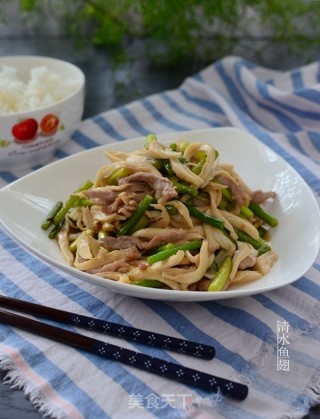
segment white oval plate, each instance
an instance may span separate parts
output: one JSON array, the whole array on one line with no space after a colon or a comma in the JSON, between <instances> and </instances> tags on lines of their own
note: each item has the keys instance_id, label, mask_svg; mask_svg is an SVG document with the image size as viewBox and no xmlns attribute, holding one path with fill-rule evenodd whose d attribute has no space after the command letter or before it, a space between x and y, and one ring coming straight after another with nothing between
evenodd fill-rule
<instances>
[{"instance_id":1,"label":"white oval plate","mask_svg":"<svg viewBox=\"0 0 320 419\"><path fill-rule=\"evenodd\" d=\"M268 275L254 282L233 290L218 292L177 291L146 288L116 282L79 271L67 265L59 251L56 241L50 240L40 226L42 221L55 203L59 200L65 201L71 192L88 179L93 179L100 166L108 163L102 151L106 149L112 150L133 151L142 147L145 141L145 137L110 144L79 153L46 166L8 185L0 190L0 220L12 236L30 251L47 262L76 277L98 285L112 291L135 297L158 300L175 301L202 301L232 298L260 293L281 287L291 283L298 279L310 268L317 256L320 245L320 211L314 196L305 182L296 171L274 152L245 131L234 128L217 128L158 135L160 142L169 143L183 138L189 141L203 141L212 144L220 152L220 161L233 164L240 175L252 189L274 190L278 197L265 208L280 220L278 227L272 230L272 247L279 255L280 259Z\"/></svg>"}]
</instances>

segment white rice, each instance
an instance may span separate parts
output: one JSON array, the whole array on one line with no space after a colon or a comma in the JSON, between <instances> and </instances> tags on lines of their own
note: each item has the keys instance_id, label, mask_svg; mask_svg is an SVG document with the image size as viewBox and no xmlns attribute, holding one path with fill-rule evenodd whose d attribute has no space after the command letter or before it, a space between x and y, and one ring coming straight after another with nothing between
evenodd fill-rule
<instances>
[{"instance_id":1,"label":"white rice","mask_svg":"<svg viewBox=\"0 0 320 419\"><path fill-rule=\"evenodd\" d=\"M18 78L16 67L5 65L0 66L0 114L10 113L33 110L50 105L63 99L68 96L77 89L79 83L72 79L62 79L62 77L50 70L45 66L31 68L29 80L25 82Z\"/></svg>"}]
</instances>

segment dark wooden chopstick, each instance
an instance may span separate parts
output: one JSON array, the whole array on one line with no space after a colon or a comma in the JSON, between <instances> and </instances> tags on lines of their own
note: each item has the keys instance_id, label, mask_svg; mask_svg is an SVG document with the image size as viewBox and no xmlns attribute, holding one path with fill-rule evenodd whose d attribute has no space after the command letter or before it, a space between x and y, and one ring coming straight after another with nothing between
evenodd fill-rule
<instances>
[{"instance_id":1,"label":"dark wooden chopstick","mask_svg":"<svg viewBox=\"0 0 320 419\"><path fill-rule=\"evenodd\" d=\"M123 325L70 312L17 299L4 296L0 296L0 306L10 308L19 311L69 324L86 329L95 331L116 337L163 349L169 350L181 353L203 359L212 359L215 355L215 348L209 345L204 344L168 336L162 334Z\"/></svg>"},{"instance_id":2,"label":"dark wooden chopstick","mask_svg":"<svg viewBox=\"0 0 320 419\"><path fill-rule=\"evenodd\" d=\"M228 380L202 372L154 357L104 342L73 332L9 312L4 310L0 310L0 321L50 339L60 342L64 344L97 354L111 360L126 364L157 375L180 382L184 384L203 389L209 392L220 392L224 395L237 400L244 400L248 394L248 388L246 385Z\"/></svg>"}]
</instances>

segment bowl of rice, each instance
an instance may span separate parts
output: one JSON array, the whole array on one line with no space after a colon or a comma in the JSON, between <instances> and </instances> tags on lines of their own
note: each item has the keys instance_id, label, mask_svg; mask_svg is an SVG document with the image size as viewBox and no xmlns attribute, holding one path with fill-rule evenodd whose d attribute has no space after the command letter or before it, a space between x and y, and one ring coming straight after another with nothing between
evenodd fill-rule
<instances>
[{"instance_id":1,"label":"bowl of rice","mask_svg":"<svg viewBox=\"0 0 320 419\"><path fill-rule=\"evenodd\" d=\"M68 62L48 57L34 56L9 56L0 58L0 172L15 171L32 168L49 162L56 150L68 140L76 129L82 118L84 106L85 82L85 76L79 68Z\"/></svg>"}]
</instances>

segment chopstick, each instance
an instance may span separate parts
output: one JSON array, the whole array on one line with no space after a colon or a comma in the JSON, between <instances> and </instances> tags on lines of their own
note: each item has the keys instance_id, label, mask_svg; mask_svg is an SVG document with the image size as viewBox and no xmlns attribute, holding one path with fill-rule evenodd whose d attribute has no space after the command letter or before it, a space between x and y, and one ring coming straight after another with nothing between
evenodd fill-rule
<instances>
[{"instance_id":1,"label":"chopstick","mask_svg":"<svg viewBox=\"0 0 320 419\"><path fill-rule=\"evenodd\" d=\"M83 328L99 332L105 334L159 348L177 352L203 359L212 359L215 355L215 348L212 346L169 336L145 330L127 326L66 311L21 300L4 296L0 296L0 306L10 308L19 311L61 322Z\"/></svg>"},{"instance_id":2,"label":"chopstick","mask_svg":"<svg viewBox=\"0 0 320 419\"><path fill-rule=\"evenodd\" d=\"M198 388L215 393L220 392L224 395L237 400L244 400L248 394L248 388L246 385L215 376L186 367L151 356L104 342L73 332L35 320L8 312L4 310L0 310L0 321L61 343L99 355L111 360L126 364L148 372Z\"/></svg>"}]
</instances>

